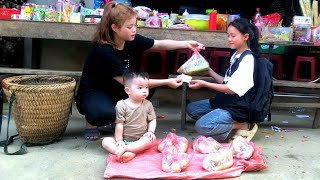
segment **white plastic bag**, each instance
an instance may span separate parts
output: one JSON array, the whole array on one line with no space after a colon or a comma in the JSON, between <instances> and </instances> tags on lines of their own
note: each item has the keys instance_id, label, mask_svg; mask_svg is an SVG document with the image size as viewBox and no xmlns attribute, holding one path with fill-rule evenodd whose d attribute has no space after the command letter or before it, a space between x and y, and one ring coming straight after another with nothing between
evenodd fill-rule
<instances>
[{"instance_id":1,"label":"white plastic bag","mask_svg":"<svg viewBox=\"0 0 320 180\"><path fill-rule=\"evenodd\" d=\"M234 159L233 161L233 156L232 149L228 149L220 148L219 150L213 153L208 153L210 154L206 155L203 161L202 167L207 170L210 171L216 171L225 169L229 168L233 165Z\"/></svg>"},{"instance_id":2,"label":"white plastic bag","mask_svg":"<svg viewBox=\"0 0 320 180\"><path fill-rule=\"evenodd\" d=\"M178 73L183 74L181 73L189 75L200 74L206 73L209 69L209 64L206 60L200 53L197 52L193 54L191 58L186 61L177 71Z\"/></svg>"}]
</instances>

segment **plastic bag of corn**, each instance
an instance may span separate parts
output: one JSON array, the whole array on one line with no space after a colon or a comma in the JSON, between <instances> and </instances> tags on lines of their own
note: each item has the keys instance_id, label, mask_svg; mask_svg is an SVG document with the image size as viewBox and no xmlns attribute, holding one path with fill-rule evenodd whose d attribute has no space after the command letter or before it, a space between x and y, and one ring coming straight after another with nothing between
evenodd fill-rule
<instances>
[{"instance_id":1,"label":"plastic bag of corn","mask_svg":"<svg viewBox=\"0 0 320 180\"><path fill-rule=\"evenodd\" d=\"M202 74L206 73L209 69L209 64L205 58L198 52L197 52L193 54L191 58L186 61L177 71L178 73L182 74L193 75L198 74Z\"/></svg>"}]
</instances>

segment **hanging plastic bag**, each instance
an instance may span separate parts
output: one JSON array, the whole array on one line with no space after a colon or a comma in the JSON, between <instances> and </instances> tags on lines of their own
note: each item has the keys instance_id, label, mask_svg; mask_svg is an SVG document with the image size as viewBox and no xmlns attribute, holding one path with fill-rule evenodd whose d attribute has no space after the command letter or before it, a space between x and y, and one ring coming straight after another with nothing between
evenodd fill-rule
<instances>
[{"instance_id":1,"label":"hanging plastic bag","mask_svg":"<svg viewBox=\"0 0 320 180\"><path fill-rule=\"evenodd\" d=\"M206 73L209 69L209 64L206 60L199 52L195 52L190 59L189 59L176 71L181 74L185 74L189 75L202 74Z\"/></svg>"}]
</instances>

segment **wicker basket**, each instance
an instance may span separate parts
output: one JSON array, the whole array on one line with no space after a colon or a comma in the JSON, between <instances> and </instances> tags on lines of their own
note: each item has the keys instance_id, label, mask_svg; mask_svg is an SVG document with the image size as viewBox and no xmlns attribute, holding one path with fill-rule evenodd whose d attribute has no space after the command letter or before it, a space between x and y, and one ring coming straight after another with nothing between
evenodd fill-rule
<instances>
[{"instance_id":1,"label":"wicker basket","mask_svg":"<svg viewBox=\"0 0 320 180\"><path fill-rule=\"evenodd\" d=\"M76 82L74 78L65 76L45 75L24 75L20 76L17 76L6 78L2 81L3 91L9 101L12 95L13 103L12 110L15 123L22 142L27 142L32 144L50 143L60 139L65 131L68 121L74 93Z\"/></svg>"}]
</instances>

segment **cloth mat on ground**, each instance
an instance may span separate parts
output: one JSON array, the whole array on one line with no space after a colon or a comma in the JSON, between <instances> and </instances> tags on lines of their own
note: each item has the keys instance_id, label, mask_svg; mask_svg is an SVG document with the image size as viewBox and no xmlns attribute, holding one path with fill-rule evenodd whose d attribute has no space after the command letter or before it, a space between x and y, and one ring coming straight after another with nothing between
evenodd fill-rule
<instances>
[{"instance_id":1,"label":"cloth mat on ground","mask_svg":"<svg viewBox=\"0 0 320 180\"><path fill-rule=\"evenodd\" d=\"M190 163L186 170L182 172L178 173L167 173L162 171L161 168L162 153L157 150L157 147L160 142L161 141L157 141L153 147L149 149L144 152L137 155L134 159L127 163L121 163L116 160L116 156L111 154L107 158L107 164L106 169L104 173L104 178L125 178L148 179L152 179L156 178L163 179L182 179L215 178L227 178L236 177L240 176L243 171L258 171L267 168L267 165L264 161L262 155L262 148L258 147L254 145L254 152L252 157L247 160L234 158L234 162L232 167L224 170L218 171L213 171L209 172L202 168L202 162L206 154L195 153L192 148L190 142L188 147L187 153L190 159ZM225 147L229 147L231 145L227 143L221 145Z\"/></svg>"}]
</instances>

